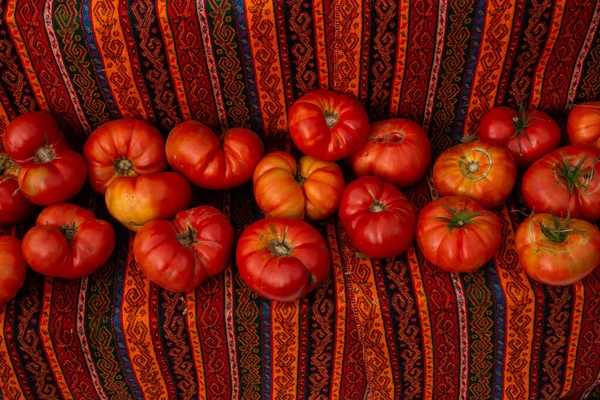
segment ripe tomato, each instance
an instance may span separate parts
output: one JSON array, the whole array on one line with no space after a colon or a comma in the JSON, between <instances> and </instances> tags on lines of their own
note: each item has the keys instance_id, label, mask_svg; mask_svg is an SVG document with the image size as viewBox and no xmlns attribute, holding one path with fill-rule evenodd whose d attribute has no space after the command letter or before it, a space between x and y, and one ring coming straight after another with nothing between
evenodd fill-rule
<instances>
[{"instance_id":1,"label":"ripe tomato","mask_svg":"<svg viewBox=\"0 0 600 400\"><path fill-rule=\"evenodd\" d=\"M360 252L369 257L378 258L394 257L409 248L414 240L417 220L415 209L408 201L402 192L391 184L385 183L376 177L366 176L357 179L349 184L343 192L339 212L340 222L347 233L351 242Z\"/></svg>"},{"instance_id":2,"label":"ripe tomato","mask_svg":"<svg viewBox=\"0 0 600 400\"><path fill-rule=\"evenodd\" d=\"M536 109L526 109L522 108L518 110L512 107L495 107L485 113L480 123L479 138L484 141L502 145L508 149L512 154L518 167L525 168L543 156L559 146L561 134L560 128L554 119L544 112Z\"/></svg>"},{"instance_id":3,"label":"ripe tomato","mask_svg":"<svg viewBox=\"0 0 600 400\"><path fill-rule=\"evenodd\" d=\"M39 215L36 221L36 226L30 229L23 238L22 246L23 256L32 269L46 276L74 279L89 275L100 269L109 259L115 247L115 234L111 225L107 222L97 219L91 211L72 204L62 203L46 207Z\"/></svg>"},{"instance_id":4,"label":"ripe tomato","mask_svg":"<svg viewBox=\"0 0 600 400\"><path fill-rule=\"evenodd\" d=\"M570 213L572 218L581 218L592 221L600 218L600 149L587 145L576 144L562 147L545 156L530 167L524 175L522 185L523 194L527 203L534 211L543 213L550 211L563 217Z\"/></svg>"},{"instance_id":5,"label":"ripe tomato","mask_svg":"<svg viewBox=\"0 0 600 400\"><path fill-rule=\"evenodd\" d=\"M88 138L83 148L83 152L87 165L89 181L93 190L101 194L105 193L108 186L115 178L123 176L135 177L147 173L162 172L168 167L165 152L165 141L160 131L144 120L132 118L124 118L107 122L96 129Z\"/></svg>"},{"instance_id":6,"label":"ripe tomato","mask_svg":"<svg viewBox=\"0 0 600 400\"><path fill-rule=\"evenodd\" d=\"M143 174L136 178L132 177L120 177L116 179L108 186L105 196L107 208L111 215L129 229L136 232L146 223L153 220L173 218L177 212L187 208L191 201L191 188L189 182L180 174L172 172L155 173Z\"/></svg>"},{"instance_id":7,"label":"ripe tomato","mask_svg":"<svg viewBox=\"0 0 600 400\"><path fill-rule=\"evenodd\" d=\"M0 236L0 306L1 306L13 299L25 283L27 271L27 266L22 254L21 247L21 242L16 238L12 236Z\"/></svg>"},{"instance_id":8,"label":"ripe tomato","mask_svg":"<svg viewBox=\"0 0 600 400\"><path fill-rule=\"evenodd\" d=\"M552 214L535 214L521 223L517 230L515 238L515 245L520 261L520 265L531 278L542 283L552 285L569 285L582 279L593 271L600 263L600 232L595 226L584 220L565 218L559 218Z\"/></svg>"},{"instance_id":9,"label":"ripe tomato","mask_svg":"<svg viewBox=\"0 0 600 400\"><path fill-rule=\"evenodd\" d=\"M407 119L395 118L370 124L370 136L360 149L350 157L350 163L355 174L359 176L373 175L378 177L382 180L401 188L413 185L423 177L429 168L432 158L430 141L425 131L416 123Z\"/></svg>"},{"instance_id":10,"label":"ripe tomato","mask_svg":"<svg viewBox=\"0 0 600 400\"><path fill-rule=\"evenodd\" d=\"M567 121L567 126L566 131L571 144L586 144L595 146L596 148L600 148L600 101L594 102L585 102L574 107L570 112Z\"/></svg>"},{"instance_id":11,"label":"ripe tomato","mask_svg":"<svg viewBox=\"0 0 600 400\"><path fill-rule=\"evenodd\" d=\"M369 118L362 104L350 96L323 89L309 92L297 100L292 106L289 112L289 131L294 144L305 154L317 159L329 161L335 161L350 156L365 142L369 135Z\"/></svg>"},{"instance_id":12,"label":"ripe tomato","mask_svg":"<svg viewBox=\"0 0 600 400\"><path fill-rule=\"evenodd\" d=\"M227 130L219 138L208 126L196 121L187 121L177 125L170 133L167 139L166 150L168 161L172 168L181 173L197 186L206 189L220 190L232 188L249 181L252 177L253 171L265 152L264 146L259 136L251 130L244 128L235 128Z\"/></svg>"},{"instance_id":13,"label":"ripe tomato","mask_svg":"<svg viewBox=\"0 0 600 400\"><path fill-rule=\"evenodd\" d=\"M206 277L215 275L223 271L229 262L234 238L234 231L228 219L218 210L210 206L202 206L179 212L175 217L173 221L159 220L152 221L144 225L136 234L133 249L135 258L144 274L152 281L163 288L175 292L188 292L200 285Z\"/></svg>"},{"instance_id":14,"label":"ripe tomato","mask_svg":"<svg viewBox=\"0 0 600 400\"><path fill-rule=\"evenodd\" d=\"M45 112L29 112L18 117L10 123L4 134L3 143L6 152L13 161L21 167L18 179L19 186L24 196L34 203L40 205L47 205L67 201L78 193L85 183L86 177L86 167L83 157L78 153L70 149L54 118Z\"/></svg>"},{"instance_id":15,"label":"ripe tomato","mask_svg":"<svg viewBox=\"0 0 600 400\"><path fill-rule=\"evenodd\" d=\"M263 219L255 222L244 230L239 240L236 251L236 261L242 278L250 288L264 298L281 301L294 301L302 298L314 289L320 286L326 278L330 269L330 261L328 248L324 239L316 229L304 221L277 217Z\"/></svg>"},{"instance_id":16,"label":"ripe tomato","mask_svg":"<svg viewBox=\"0 0 600 400\"><path fill-rule=\"evenodd\" d=\"M471 272L481 267L495 255L501 245L501 224L499 218L491 212L485 209L477 202L469 198L461 196L446 196L438 199L426 205L421 211L418 218L416 237L420 249L427 260L445 270L451 272Z\"/></svg>"},{"instance_id":17,"label":"ripe tomato","mask_svg":"<svg viewBox=\"0 0 600 400\"><path fill-rule=\"evenodd\" d=\"M5 153L0 153L0 225L12 225L20 223L24 221L31 216L37 207L27 199L19 189L17 177L19 172L19 167L15 165Z\"/></svg>"},{"instance_id":18,"label":"ripe tomato","mask_svg":"<svg viewBox=\"0 0 600 400\"><path fill-rule=\"evenodd\" d=\"M334 162L316 160L309 156L302 157L297 164L292 154L280 151L271 153L264 157L255 169L253 178L255 198L259 207L267 217L283 217L297 219L321 220L331 215L337 210L345 183L341 168Z\"/></svg>"},{"instance_id":19,"label":"ripe tomato","mask_svg":"<svg viewBox=\"0 0 600 400\"><path fill-rule=\"evenodd\" d=\"M511 153L503 147L495 144L477 140L471 142L459 144L448 149L439 156L434 165L433 176L434 185L441 196L464 196L474 199L487 209L498 206L505 202L512 190L516 182L517 169Z\"/></svg>"}]
</instances>

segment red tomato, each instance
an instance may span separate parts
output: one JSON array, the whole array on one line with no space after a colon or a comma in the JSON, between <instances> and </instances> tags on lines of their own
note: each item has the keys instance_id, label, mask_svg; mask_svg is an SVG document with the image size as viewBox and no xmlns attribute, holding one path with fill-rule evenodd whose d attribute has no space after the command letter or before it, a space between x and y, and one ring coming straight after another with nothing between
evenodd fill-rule
<instances>
[{"instance_id":1,"label":"red tomato","mask_svg":"<svg viewBox=\"0 0 600 400\"><path fill-rule=\"evenodd\" d=\"M408 201L402 192L392 185L381 181L378 177L366 176L357 179L349 184L343 192L339 212L340 221L352 243L362 254L374 258L383 258L394 257L409 248L414 240L417 220L415 209Z\"/></svg>"},{"instance_id":2,"label":"red tomato","mask_svg":"<svg viewBox=\"0 0 600 400\"><path fill-rule=\"evenodd\" d=\"M109 185L105 194L106 205L111 215L129 229L137 232L144 224L153 220L173 218L178 212L189 207L191 200L191 188L189 182L180 174L173 172L143 174L136 178L130 177L121 177L116 179Z\"/></svg>"},{"instance_id":3,"label":"red tomato","mask_svg":"<svg viewBox=\"0 0 600 400\"><path fill-rule=\"evenodd\" d=\"M434 165L433 176L434 185L441 196L465 196L473 199L487 209L502 205L509 196L516 182L517 170L514 159L509 151L503 147L495 144L477 140L471 142L459 144L448 149L439 156Z\"/></svg>"},{"instance_id":4,"label":"red tomato","mask_svg":"<svg viewBox=\"0 0 600 400\"><path fill-rule=\"evenodd\" d=\"M271 153L264 157L255 169L253 178L255 198L259 207L267 217L283 217L297 219L321 220L331 215L337 210L345 184L341 168L334 162L316 160L309 156L302 157L297 163L291 154L282 151Z\"/></svg>"},{"instance_id":5,"label":"red tomato","mask_svg":"<svg viewBox=\"0 0 600 400\"><path fill-rule=\"evenodd\" d=\"M31 216L36 209L35 205L25 198L19 188L17 178L20 168L11 161L5 153L0 153L0 225L12 225L20 223L24 221Z\"/></svg>"},{"instance_id":6,"label":"red tomato","mask_svg":"<svg viewBox=\"0 0 600 400\"><path fill-rule=\"evenodd\" d=\"M135 177L147 173L163 172L167 167L167 162L165 152L165 141L160 131L144 120L132 118L125 118L107 122L96 129L88 138L82 151L87 164L89 182L94 191L104 194L108 186L115 178L124 176Z\"/></svg>"},{"instance_id":7,"label":"red tomato","mask_svg":"<svg viewBox=\"0 0 600 400\"><path fill-rule=\"evenodd\" d=\"M179 212L175 217L173 222L162 220L151 221L143 226L135 236L133 252L136 259L142 271L151 281L168 290L175 292L188 292L200 285L206 277L215 275L223 271L229 262L234 238L234 231L228 219L218 210L210 206L202 206Z\"/></svg>"},{"instance_id":8,"label":"red tomato","mask_svg":"<svg viewBox=\"0 0 600 400\"><path fill-rule=\"evenodd\" d=\"M97 219L92 212L75 205L63 203L55 204L45 208L39 215L36 222L36 226L30 229L23 238L22 247L24 258L33 270L47 276L74 279L89 275L100 269L109 259L115 247L115 234L111 225L107 222Z\"/></svg>"},{"instance_id":9,"label":"red tomato","mask_svg":"<svg viewBox=\"0 0 600 400\"><path fill-rule=\"evenodd\" d=\"M167 137L166 150L168 161L172 168L181 173L197 186L201 188L219 190L233 188L249 181L252 177L253 171L265 152L264 146L259 136L251 130L244 128L235 128L227 130L219 138L208 126L196 121L187 121L177 125Z\"/></svg>"},{"instance_id":10,"label":"red tomato","mask_svg":"<svg viewBox=\"0 0 600 400\"><path fill-rule=\"evenodd\" d=\"M561 216L565 216L569 213L572 218L581 218L592 221L600 218L600 150L592 146L575 144L559 148L536 162L524 174L522 185L523 194L527 203L534 211L544 213L550 211Z\"/></svg>"},{"instance_id":11,"label":"red tomato","mask_svg":"<svg viewBox=\"0 0 600 400\"><path fill-rule=\"evenodd\" d=\"M582 279L593 271L600 263L600 233L595 226L586 221L568 218L564 219L550 214L535 214L521 223L517 230L515 238L515 245L520 261L520 265L531 278L542 283L552 285L569 285Z\"/></svg>"},{"instance_id":12,"label":"red tomato","mask_svg":"<svg viewBox=\"0 0 600 400\"><path fill-rule=\"evenodd\" d=\"M27 266L22 254L21 247L21 242L16 238L12 236L0 236L0 306L1 306L13 299L25 283L27 271Z\"/></svg>"},{"instance_id":13,"label":"red tomato","mask_svg":"<svg viewBox=\"0 0 600 400\"><path fill-rule=\"evenodd\" d=\"M500 220L496 215L485 209L478 203L470 198L459 196L446 196L438 199L426 205L421 211L418 218L416 236L419 247L427 260L445 270L451 272L471 272L481 267L495 255L499 248L502 240Z\"/></svg>"},{"instance_id":14,"label":"red tomato","mask_svg":"<svg viewBox=\"0 0 600 400\"><path fill-rule=\"evenodd\" d=\"M347 95L327 90L315 90L304 95L293 104L289 112L289 131L294 144L305 154L317 159L329 161L335 161L349 156L357 150L365 142L369 135L369 118L362 104Z\"/></svg>"},{"instance_id":15,"label":"red tomato","mask_svg":"<svg viewBox=\"0 0 600 400\"><path fill-rule=\"evenodd\" d=\"M304 221L277 217L263 219L255 222L246 228L239 239L236 251L236 261L242 278L250 288L264 298L281 301L293 301L301 299L314 289L320 286L326 278L330 269L330 261L328 248L324 239L316 229Z\"/></svg>"},{"instance_id":16,"label":"red tomato","mask_svg":"<svg viewBox=\"0 0 600 400\"><path fill-rule=\"evenodd\" d=\"M561 134L560 128L554 119L542 111L534 109L522 109L518 111L512 107L495 107L488 111L482 118L479 131L479 138L484 141L505 146L512 154L518 167L525 168L543 156L559 146Z\"/></svg>"},{"instance_id":17,"label":"red tomato","mask_svg":"<svg viewBox=\"0 0 600 400\"><path fill-rule=\"evenodd\" d=\"M18 179L19 186L24 196L34 203L40 205L47 205L67 201L78 193L85 183L86 177L86 167L83 157L78 153L70 149L54 118L45 112L29 112L18 117L10 123L5 132L3 140L5 151L14 162L22 167Z\"/></svg>"},{"instance_id":18,"label":"red tomato","mask_svg":"<svg viewBox=\"0 0 600 400\"><path fill-rule=\"evenodd\" d=\"M378 177L382 180L401 188L413 185L423 177L429 168L432 158L430 141L425 131L416 123L407 119L395 118L370 124L370 136L360 149L350 157L350 163L355 174L359 176L373 175Z\"/></svg>"},{"instance_id":19,"label":"red tomato","mask_svg":"<svg viewBox=\"0 0 600 400\"><path fill-rule=\"evenodd\" d=\"M584 144L596 146L595 147L600 149L600 101L594 102L585 102L574 107L570 112L567 121L567 126L566 130L569 139L572 144Z\"/></svg>"}]
</instances>

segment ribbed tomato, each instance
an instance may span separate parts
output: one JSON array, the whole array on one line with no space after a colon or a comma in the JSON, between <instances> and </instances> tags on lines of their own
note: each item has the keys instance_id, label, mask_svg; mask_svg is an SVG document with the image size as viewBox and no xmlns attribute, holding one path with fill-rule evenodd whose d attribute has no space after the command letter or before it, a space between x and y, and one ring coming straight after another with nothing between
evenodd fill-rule
<instances>
[{"instance_id":1,"label":"ribbed tomato","mask_svg":"<svg viewBox=\"0 0 600 400\"><path fill-rule=\"evenodd\" d=\"M27 266L22 254L21 243L18 239L12 236L0 236L0 306L1 306L13 299L25 283L27 271Z\"/></svg>"},{"instance_id":2,"label":"ribbed tomato","mask_svg":"<svg viewBox=\"0 0 600 400\"><path fill-rule=\"evenodd\" d=\"M595 146L596 148L600 148L600 101L592 101L579 104L570 111L567 121L567 126L566 131L571 144L585 144Z\"/></svg>"},{"instance_id":3,"label":"ribbed tomato","mask_svg":"<svg viewBox=\"0 0 600 400\"><path fill-rule=\"evenodd\" d=\"M187 177L193 183L200 188L219 190L232 188L249 181L252 177L253 171L265 152L264 146L259 136L251 130L244 128L232 128L218 136L207 126L197 121L187 121L179 124L171 131L167 139L166 150L168 161L172 168Z\"/></svg>"},{"instance_id":4,"label":"ribbed tomato","mask_svg":"<svg viewBox=\"0 0 600 400\"><path fill-rule=\"evenodd\" d=\"M234 238L234 231L228 219L216 208L209 206L201 206L177 213L173 221L159 220L152 221L144 225L136 234L133 249L135 258L144 274L156 284L168 290L176 292L188 292L200 285L206 277L215 275L223 271L229 262Z\"/></svg>"},{"instance_id":5,"label":"ribbed tomato","mask_svg":"<svg viewBox=\"0 0 600 400\"><path fill-rule=\"evenodd\" d=\"M13 163L5 153L0 153L0 225L12 225L20 223L24 221L31 216L37 207L27 199L22 193L19 188L17 179L20 168Z\"/></svg>"},{"instance_id":6,"label":"ribbed tomato","mask_svg":"<svg viewBox=\"0 0 600 400\"><path fill-rule=\"evenodd\" d=\"M334 162L316 160L309 156L304 156L297 163L293 156L286 152L279 151L268 154L263 158L255 169L253 178L255 199L258 205L267 217L282 217L298 219L321 220L331 215L337 210L345 184L341 168Z\"/></svg>"}]
</instances>

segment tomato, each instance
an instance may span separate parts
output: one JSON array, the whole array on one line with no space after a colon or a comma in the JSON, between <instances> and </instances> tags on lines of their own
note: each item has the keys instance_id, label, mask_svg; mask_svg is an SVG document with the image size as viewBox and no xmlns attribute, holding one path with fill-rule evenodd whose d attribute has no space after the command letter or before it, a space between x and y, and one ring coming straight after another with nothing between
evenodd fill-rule
<instances>
[{"instance_id":1,"label":"tomato","mask_svg":"<svg viewBox=\"0 0 600 400\"><path fill-rule=\"evenodd\" d=\"M544 284L555 285L569 285L582 279L593 271L600 263L600 231L592 224L583 220L557 217L553 214L533 214L519 225L515 238L515 245L519 258L521 268L533 279Z\"/></svg>"},{"instance_id":2,"label":"tomato","mask_svg":"<svg viewBox=\"0 0 600 400\"><path fill-rule=\"evenodd\" d=\"M291 154L281 151L271 153L264 157L255 169L253 180L255 198L259 207L267 217L283 217L297 219L321 220L331 215L337 210L345 184L341 169L335 162L320 161L308 156L303 157L297 162Z\"/></svg>"},{"instance_id":3,"label":"tomato","mask_svg":"<svg viewBox=\"0 0 600 400\"><path fill-rule=\"evenodd\" d=\"M111 225L107 222L99 219L90 211L73 204L62 203L46 207L39 215L36 221L36 225L25 234L22 244L22 249L25 260L33 270L47 276L74 279L89 275L100 269L109 259L115 247L115 234Z\"/></svg>"},{"instance_id":4,"label":"tomato","mask_svg":"<svg viewBox=\"0 0 600 400\"><path fill-rule=\"evenodd\" d=\"M135 258L142 271L151 281L168 290L175 292L188 292L200 285L206 277L215 275L223 271L229 262L234 238L234 231L228 219L218 210L210 206L201 206L177 213L173 221L159 220L152 221L144 225L136 234L133 249Z\"/></svg>"},{"instance_id":5,"label":"tomato","mask_svg":"<svg viewBox=\"0 0 600 400\"><path fill-rule=\"evenodd\" d=\"M596 101L594 102L585 102L574 107L570 112L567 121L566 131L569 139L572 144L586 144L595 146L596 148L600 148L600 101Z\"/></svg>"},{"instance_id":6,"label":"tomato","mask_svg":"<svg viewBox=\"0 0 600 400\"><path fill-rule=\"evenodd\" d=\"M354 173L359 176L373 175L378 177L382 180L401 188L413 185L423 177L429 168L432 158L430 141L425 131L416 123L407 119L395 118L370 124L370 135L367 141L349 159Z\"/></svg>"},{"instance_id":7,"label":"tomato","mask_svg":"<svg viewBox=\"0 0 600 400\"><path fill-rule=\"evenodd\" d=\"M20 168L13 163L5 153L0 153L0 225L13 225L23 222L31 216L37 207L27 199L22 193L19 188L17 179Z\"/></svg>"},{"instance_id":8,"label":"tomato","mask_svg":"<svg viewBox=\"0 0 600 400\"><path fill-rule=\"evenodd\" d=\"M177 125L170 133L167 139L166 150L168 161L172 168L185 176L197 186L206 189L221 190L235 187L247 182L252 178L253 171L265 152L264 146L259 136L251 130L244 128L235 128L227 130L219 137L207 126L197 121L187 121Z\"/></svg>"},{"instance_id":9,"label":"tomato","mask_svg":"<svg viewBox=\"0 0 600 400\"><path fill-rule=\"evenodd\" d=\"M0 236L0 306L1 306L13 299L25 283L27 272L27 266L22 254L21 247L21 242L16 238L12 236Z\"/></svg>"},{"instance_id":10,"label":"tomato","mask_svg":"<svg viewBox=\"0 0 600 400\"><path fill-rule=\"evenodd\" d=\"M180 211L189 207L191 200L191 187L189 183L183 176L175 172L146 173L136 178L132 177L120 177L116 179L109 185L105 194L105 200L109 213L131 231L137 231L146 223L153 220L173 218Z\"/></svg>"},{"instance_id":11,"label":"tomato","mask_svg":"<svg viewBox=\"0 0 600 400\"><path fill-rule=\"evenodd\" d=\"M39 205L47 205L67 201L78 193L84 185L86 178L86 166L82 155L70 149L54 118L45 112L31 112L19 116L9 124L4 134L3 143L6 152L13 161L21 167L18 179L19 186L24 196L32 202Z\"/></svg>"},{"instance_id":12,"label":"tomato","mask_svg":"<svg viewBox=\"0 0 600 400\"><path fill-rule=\"evenodd\" d=\"M433 174L434 185L441 196L465 196L473 199L481 204L486 210L503 204L509 196L516 182L517 170L515 162L510 152L503 147L495 144L477 140L471 142L459 144L448 149L439 156L434 165Z\"/></svg>"},{"instance_id":13,"label":"tomato","mask_svg":"<svg viewBox=\"0 0 600 400\"><path fill-rule=\"evenodd\" d=\"M295 145L305 154L317 159L329 161L335 161L350 156L365 142L369 135L369 118L362 104L347 95L322 89L309 92L294 102L289 112L289 133Z\"/></svg>"},{"instance_id":14,"label":"tomato","mask_svg":"<svg viewBox=\"0 0 600 400\"><path fill-rule=\"evenodd\" d=\"M600 218L600 149L587 145L575 144L559 148L536 162L527 170L523 177L522 189L525 200L532 210L543 213L551 211L565 218L569 212L572 218L581 218L592 221Z\"/></svg>"},{"instance_id":15,"label":"tomato","mask_svg":"<svg viewBox=\"0 0 600 400\"><path fill-rule=\"evenodd\" d=\"M310 292L321 285L328 275L330 268L329 250L324 239L316 229L302 220L290 219L277 217L263 219L255 222L246 228L239 239L236 251L236 261L242 278L251 289L264 298L281 301L295 301L304 297Z\"/></svg>"},{"instance_id":16,"label":"tomato","mask_svg":"<svg viewBox=\"0 0 600 400\"><path fill-rule=\"evenodd\" d=\"M477 202L469 198L461 196L446 196L438 199L426 205L421 211L418 218L416 237L420 249L427 260L445 270L451 272L471 272L481 267L495 255L501 245L501 223L498 217L490 211L486 210Z\"/></svg>"},{"instance_id":17,"label":"tomato","mask_svg":"<svg viewBox=\"0 0 600 400\"><path fill-rule=\"evenodd\" d=\"M339 219L351 242L362 254L374 258L383 258L394 257L409 248L414 240L417 220L417 216L414 208L399 189L372 176L366 176L357 179L350 183L343 192L339 211Z\"/></svg>"},{"instance_id":18,"label":"tomato","mask_svg":"<svg viewBox=\"0 0 600 400\"><path fill-rule=\"evenodd\" d=\"M165 141L160 131L146 121L133 118L125 118L107 122L98 127L88 138L84 146L83 151L87 166L90 185L97 193L104 194L108 186L115 178L123 176L135 177L147 173L163 172L167 167L167 161L165 153Z\"/></svg>"},{"instance_id":19,"label":"tomato","mask_svg":"<svg viewBox=\"0 0 600 400\"><path fill-rule=\"evenodd\" d=\"M543 156L559 146L561 135L560 128L554 119L544 112L533 108L527 109L522 108L518 110L512 107L495 107L485 113L480 123L479 136L481 140L505 146L512 154L518 167L525 168Z\"/></svg>"}]
</instances>

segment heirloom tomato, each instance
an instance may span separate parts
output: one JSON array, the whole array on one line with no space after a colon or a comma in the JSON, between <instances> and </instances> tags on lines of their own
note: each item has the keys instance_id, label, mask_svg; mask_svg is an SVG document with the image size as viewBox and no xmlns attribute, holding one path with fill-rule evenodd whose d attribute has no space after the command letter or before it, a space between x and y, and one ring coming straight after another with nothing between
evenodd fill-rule
<instances>
[{"instance_id":1,"label":"heirloom tomato","mask_svg":"<svg viewBox=\"0 0 600 400\"><path fill-rule=\"evenodd\" d=\"M567 127L566 129L569 140L571 144L583 144L592 145L600 149L600 101L594 102L585 102L574 107L570 112L567 121Z\"/></svg>"},{"instance_id":2,"label":"heirloom tomato","mask_svg":"<svg viewBox=\"0 0 600 400\"><path fill-rule=\"evenodd\" d=\"M18 239L12 236L0 236L0 306L1 306L13 299L25 283L27 271L27 266L22 254L21 243Z\"/></svg>"},{"instance_id":3,"label":"heirloom tomato","mask_svg":"<svg viewBox=\"0 0 600 400\"><path fill-rule=\"evenodd\" d=\"M562 286L574 283L582 279L593 271L600 263L600 233L596 227L587 221L568 218L560 218L553 214L542 214L531 215L519 225L515 238L515 245L520 261L520 265L532 279L545 284Z\"/></svg>"},{"instance_id":4,"label":"heirloom tomato","mask_svg":"<svg viewBox=\"0 0 600 400\"><path fill-rule=\"evenodd\" d=\"M416 237L420 249L427 260L445 270L451 272L471 272L481 267L493 257L498 250L502 240L500 219L494 214L485 209L477 202L464 196L446 196L438 199L426 205L421 211L418 218Z\"/></svg>"},{"instance_id":5,"label":"heirloom tomato","mask_svg":"<svg viewBox=\"0 0 600 400\"><path fill-rule=\"evenodd\" d=\"M372 175L377 176L382 180L401 188L413 185L423 177L429 168L432 158L430 141L425 131L416 123L407 119L395 118L370 124L370 135L367 141L349 159L354 173L359 176Z\"/></svg>"},{"instance_id":6,"label":"heirloom tomato","mask_svg":"<svg viewBox=\"0 0 600 400\"><path fill-rule=\"evenodd\" d=\"M166 150L168 161L172 168L185 176L198 187L208 189L219 190L233 188L249 181L252 177L253 171L265 152L264 146L259 136L251 130L244 128L237 128L229 129L218 137L208 126L196 121L187 121L177 125L169 134L166 144Z\"/></svg>"},{"instance_id":7,"label":"heirloom tomato","mask_svg":"<svg viewBox=\"0 0 600 400\"><path fill-rule=\"evenodd\" d=\"M5 151L12 160L21 167L18 178L19 187L24 196L32 202L39 205L47 205L67 201L78 193L85 183L86 177L86 166L82 155L70 149L54 118L45 112L31 112L21 115L11 122L4 133L3 143Z\"/></svg>"},{"instance_id":8,"label":"heirloom tomato","mask_svg":"<svg viewBox=\"0 0 600 400\"><path fill-rule=\"evenodd\" d=\"M168 290L175 292L188 292L200 285L206 277L215 275L223 271L230 260L234 237L234 231L228 219L218 210L210 206L201 206L177 213L173 221L159 220L152 221L144 225L135 236L133 249L135 258L142 271L151 281Z\"/></svg>"},{"instance_id":9,"label":"heirloom tomato","mask_svg":"<svg viewBox=\"0 0 600 400\"><path fill-rule=\"evenodd\" d=\"M137 231L146 223L153 220L173 218L179 211L187 208L191 201L191 187L188 181L178 173L172 172L142 174L138 178L130 177L120 177L112 181L105 194L105 200L108 210L112 216L130 230Z\"/></svg>"},{"instance_id":10,"label":"heirloom tomato","mask_svg":"<svg viewBox=\"0 0 600 400\"><path fill-rule=\"evenodd\" d=\"M294 301L302 298L314 289L321 285L328 275L330 268L330 261L328 248L324 239L318 231L306 222L299 220L278 217L263 219L253 223L244 230L238 242L236 253L236 261L242 278L251 289L264 298L281 301Z\"/></svg>"},{"instance_id":11,"label":"heirloom tomato","mask_svg":"<svg viewBox=\"0 0 600 400\"><path fill-rule=\"evenodd\" d=\"M349 184L343 192L339 211L339 219L351 242L361 253L369 257L378 258L394 257L409 248L414 240L416 227L417 217L414 206L410 204L402 192L394 186L384 182L373 176L366 176L357 179Z\"/></svg>"},{"instance_id":12,"label":"heirloom tomato","mask_svg":"<svg viewBox=\"0 0 600 400\"><path fill-rule=\"evenodd\" d=\"M560 128L554 119L544 112L536 109L530 109L507 107L494 107L484 114L480 124L479 133L479 138L484 141L494 143L506 147L512 154L518 167L525 168L543 156L559 146L561 134Z\"/></svg>"},{"instance_id":13,"label":"heirloom tomato","mask_svg":"<svg viewBox=\"0 0 600 400\"><path fill-rule=\"evenodd\" d=\"M124 118L107 122L98 127L88 138L83 148L83 152L87 165L89 182L94 191L101 194L105 193L108 186L114 179L122 176L135 177L147 173L163 172L167 167L167 161L165 153L165 141L160 131L144 120L132 118Z\"/></svg>"},{"instance_id":14,"label":"heirloom tomato","mask_svg":"<svg viewBox=\"0 0 600 400\"><path fill-rule=\"evenodd\" d=\"M72 204L62 203L46 207L39 215L36 221L36 225L27 232L23 238L22 247L24 258L33 270L47 276L74 279L89 275L100 269L109 259L115 247L115 234L111 225L107 222L98 219L91 211Z\"/></svg>"},{"instance_id":15,"label":"heirloom tomato","mask_svg":"<svg viewBox=\"0 0 600 400\"><path fill-rule=\"evenodd\" d=\"M289 112L289 132L294 143L303 153L319 160L334 161L350 156L365 142L369 135L369 118L362 104L348 95L322 89L310 92L299 98L292 106Z\"/></svg>"},{"instance_id":16,"label":"heirloom tomato","mask_svg":"<svg viewBox=\"0 0 600 400\"><path fill-rule=\"evenodd\" d=\"M505 202L512 190L516 182L517 170L514 159L509 151L504 147L491 143L476 140L471 142L459 144L448 149L439 156L434 165L433 174L434 185L441 196L465 196L475 200L487 209L498 206Z\"/></svg>"},{"instance_id":17,"label":"heirloom tomato","mask_svg":"<svg viewBox=\"0 0 600 400\"><path fill-rule=\"evenodd\" d=\"M581 218L592 221L600 218L600 149L587 145L574 144L562 147L550 153L532 165L523 176L522 189L525 200L532 210L542 213L550 211L565 218L568 214L573 218Z\"/></svg>"},{"instance_id":18,"label":"heirloom tomato","mask_svg":"<svg viewBox=\"0 0 600 400\"><path fill-rule=\"evenodd\" d=\"M36 206L25 197L20 190L18 184L18 179L19 167L11 161L5 153L0 153L0 225L12 225L20 223L26 220L36 210Z\"/></svg>"},{"instance_id":19,"label":"heirloom tomato","mask_svg":"<svg viewBox=\"0 0 600 400\"><path fill-rule=\"evenodd\" d=\"M298 219L321 220L331 215L337 210L345 183L341 168L334 162L316 160L309 156L304 156L297 162L291 154L281 151L268 154L263 158L255 169L253 178L255 198L259 207L267 217L282 217Z\"/></svg>"}]
</instances>

